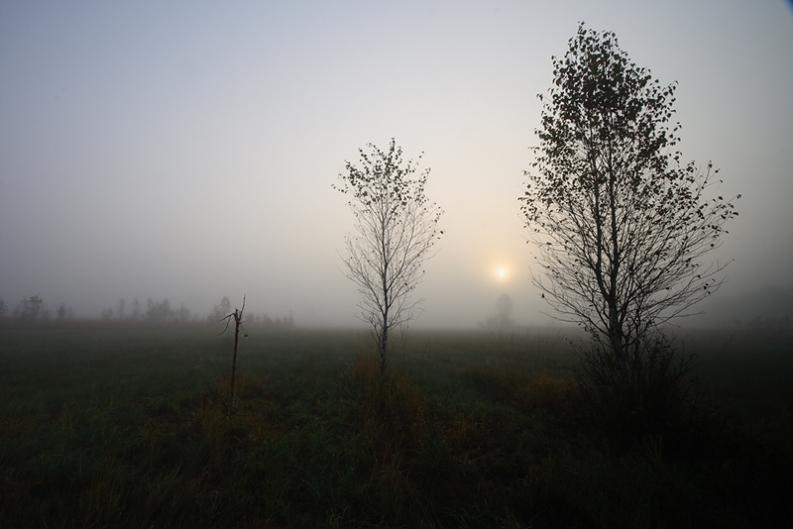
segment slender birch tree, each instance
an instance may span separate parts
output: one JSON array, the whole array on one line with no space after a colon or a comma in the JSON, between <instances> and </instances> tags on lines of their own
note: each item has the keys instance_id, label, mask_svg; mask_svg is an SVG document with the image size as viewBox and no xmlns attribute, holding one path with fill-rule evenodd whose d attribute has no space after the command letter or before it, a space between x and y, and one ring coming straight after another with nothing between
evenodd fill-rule
<instances>
[{"instance_id":1,"label":"slender birch tree","mask_svg":"<svg viewBox=\"0 0 793 529\"><path fill-rule=\"evenodd\" d=\"M416 162L405 158L401 148L393 137L385 149L370 143L360 150L358 163L347 162L334 189L344 194L354 217L354 232L345 238L346 253L343 259L347 276L357 287L360 295L359 317L370 326L377 345L381 371L385 371L387 365L389 338L392 330L412 318L419 302L413 295L425 272L424 264L431 257L433 247L444 232L438 228L443 210L426 196L425 189L430 169L420 169L421 154Z\"/></svg>"}]
</instances>

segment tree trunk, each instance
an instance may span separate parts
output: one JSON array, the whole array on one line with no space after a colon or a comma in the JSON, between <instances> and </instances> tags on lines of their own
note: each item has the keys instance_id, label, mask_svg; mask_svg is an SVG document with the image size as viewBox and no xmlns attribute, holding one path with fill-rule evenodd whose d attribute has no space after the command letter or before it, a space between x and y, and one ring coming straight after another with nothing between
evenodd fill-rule
<instances>
[{"instance_id":1,"label":"tree trunk","mask_svg":"<svg viewBox=\"0 0 793 529\"><path fill-rule=\"evenodd\" d=\"M385 373L387 362L387 356L388 334L388 326L386 322L383 327L380 343L380 360L381 376Z\"/></svg>"},{"instance_id":2,"label":"tree trunk","mask_svg":"<svg viewBox=\"0 0 793 529\"><path fill-rule=\"evenodd\" d=\"M235 392L235 386L236 364L238 348L238 344L240 320L235 315L235 323L234 346L230 385L230 395L228 411L228 415L230 416L234 404Z\"/></svg>"},{"instance_id":3,"label":"tree trunk","mask_svg":"<svg viewBox=\"0 0 793 529\"><path fill-rule=\"evenodd\" d=\"M610 309L609 326L609 343L615 358L618 364L622 364L625 360L625 350L623 340L623 333L619 323L617 313L615 308Z\"/></svg>"}]
</instances>

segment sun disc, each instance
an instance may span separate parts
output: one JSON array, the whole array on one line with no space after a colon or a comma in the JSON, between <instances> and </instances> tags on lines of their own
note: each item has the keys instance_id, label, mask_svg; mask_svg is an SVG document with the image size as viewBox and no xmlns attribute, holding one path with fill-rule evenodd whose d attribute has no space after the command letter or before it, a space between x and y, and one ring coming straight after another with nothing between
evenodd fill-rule
<instances>
[{"instance_id":1,"label":"sun disc","mask_svg":"<svg viewBox=\"0 0 793 529\"><path fill-rule=\"evenodd\" d=\"M506 267L502 266L497 266L494 271L494 275L497 281L502 282L506 281L509 277L509 271Z\"/></svg>"}]
</instances>

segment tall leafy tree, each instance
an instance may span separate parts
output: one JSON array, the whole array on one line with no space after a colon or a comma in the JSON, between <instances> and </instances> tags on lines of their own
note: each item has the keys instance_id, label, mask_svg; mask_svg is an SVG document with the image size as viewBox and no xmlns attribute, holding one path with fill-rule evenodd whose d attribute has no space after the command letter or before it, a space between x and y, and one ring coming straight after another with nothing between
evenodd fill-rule
<instances>
[{"instance_id":1,"label":"tall leafy tree","mask_svg":"<svg viewBox=\"0 0 793 529\"><path fill-rule=\"evenodd\" d=\"M651 331L672 318L690 314L692 306L716 290L722 282L723 265L711 263L706 257L718 244L726 223L737 215L733 201L710 191L719 169L684 160L678 148L680 123L673 122L676 84L664 85L620 49L615 33L594 31L581 24L563 57L552 57L554 83L547 93L538 95L543 104L534 161L527 173L530 179L522 201L522 210L538 251L537 258L544 272L534 280L560 319L580 323L611 352L613 362L623 366L640 360L643 342Z\"/></svg>"}]
</instances>

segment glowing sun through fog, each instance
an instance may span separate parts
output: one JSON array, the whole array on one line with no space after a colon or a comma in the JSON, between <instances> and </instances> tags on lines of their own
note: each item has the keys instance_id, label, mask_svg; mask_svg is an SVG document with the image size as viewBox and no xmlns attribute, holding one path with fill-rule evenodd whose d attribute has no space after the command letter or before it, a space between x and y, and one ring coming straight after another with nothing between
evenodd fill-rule
<instances>
[{"instance_id":1,"label":"glowing sun through fog","mask_svg":"<svg viewBox=\"0 0 793 529\"><path fill-rule=\"evenodd\" d=\"M493 269L492 274L494 279L499 283L504 283L510 279L511 273L510 269L504 265L496 265Z\"/></svg>"}]
</instances>

